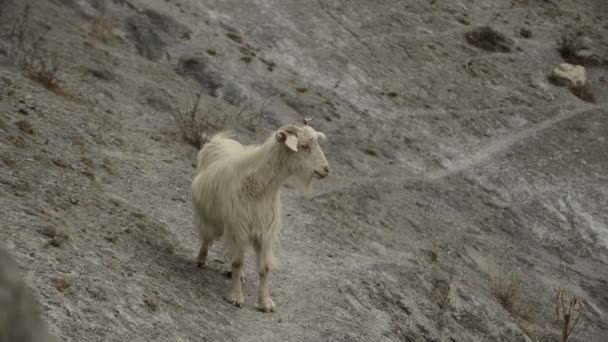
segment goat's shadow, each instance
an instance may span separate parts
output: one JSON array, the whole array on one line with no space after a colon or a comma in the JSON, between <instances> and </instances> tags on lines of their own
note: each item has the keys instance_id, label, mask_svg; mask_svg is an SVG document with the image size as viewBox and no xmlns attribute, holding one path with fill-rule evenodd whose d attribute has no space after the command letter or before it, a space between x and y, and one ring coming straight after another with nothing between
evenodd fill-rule
<instances>
[{"instance_id":1,"label":"goat's shadow","mask_svg":"<svg viewBox=\"0 0 608 342\"><path fill-rule=\"evenodd\" d=\"M216 259L210 258L204 268L197 267L194 252L178 245L175 239L171 238L166 232L150 232L156 228L151 225L143 231L130 233L128 239L129 249L135 251L132 258L124 262L124 266L138 272L144 270L147 275L162 281L171 281L174 285L185 287L179 291L191 291L204 302L216 301L219 294L226 302L226 298L229 287L229 279L224 264Z\"/></svg>"}]
</instances>

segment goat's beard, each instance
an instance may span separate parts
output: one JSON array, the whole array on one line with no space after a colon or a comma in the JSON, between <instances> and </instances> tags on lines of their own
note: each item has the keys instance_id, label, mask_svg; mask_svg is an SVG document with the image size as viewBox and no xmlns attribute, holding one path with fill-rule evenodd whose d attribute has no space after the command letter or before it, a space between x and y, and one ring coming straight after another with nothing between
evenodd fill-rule
<instances>
[{"instance_id":1,"label":"goat's beard","mask_svg":"<svg viewBox=\"0 0 608 342\"><path fill-rule=\"evenodd\" d=\"M313 194L312 182L313 176L308 174L296 174L294 178L296 187L305 197L305 198L310 199L312 198Z\"/></svg>"}]
</instances>

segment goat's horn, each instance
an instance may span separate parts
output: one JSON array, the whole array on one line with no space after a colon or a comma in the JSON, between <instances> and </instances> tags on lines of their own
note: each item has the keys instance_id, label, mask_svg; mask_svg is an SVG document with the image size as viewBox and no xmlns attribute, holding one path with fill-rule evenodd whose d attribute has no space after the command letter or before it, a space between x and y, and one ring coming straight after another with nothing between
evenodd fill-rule
<instances>
[{"instance_id":1,"label":"goat's horn","mask_svg":"<svg viewBox=\"0 0 608 342\"><path fill-rule=\"evenodd\" d=\"M318 115L315 115L309 118L304 118L303 121L305 125L307 125Z\"/></svg>"}]
</instances>

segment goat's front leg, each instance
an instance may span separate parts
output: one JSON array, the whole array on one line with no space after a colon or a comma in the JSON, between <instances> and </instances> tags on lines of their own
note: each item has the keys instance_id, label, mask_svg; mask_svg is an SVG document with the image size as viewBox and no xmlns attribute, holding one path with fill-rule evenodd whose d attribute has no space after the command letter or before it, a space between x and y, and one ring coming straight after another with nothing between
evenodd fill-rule
<instances>
[{"instance_id":1,"label":"goat's front leg","mask_svg":"<svg viewBox=\"0 0 608 342\"><path fill-rule=\"evenodd\" d=\"M257 261L257 265L259 276L259 293L258 304L260 309L265 312L271 312L275 311L276 307L269 293L269 288L268 279L271 267L273 255L271 245L255 241L253 245L256 253Z\"/></svg>"},{"instance_id":2,"label":"goat's front leg","mask_svg":"<svg viewBox=\"0 0 608 342\"><path fill-rule=\"evenodd\" d=\"M235 252L231 260L231 278L232 288L230 298L230 302L234 305L241 308L244 303L244 297L242 289L242 283L241 279L243 271L244 261L244 254L242 250L239 250L236 254Z\"/></svg>"}]
</instances>

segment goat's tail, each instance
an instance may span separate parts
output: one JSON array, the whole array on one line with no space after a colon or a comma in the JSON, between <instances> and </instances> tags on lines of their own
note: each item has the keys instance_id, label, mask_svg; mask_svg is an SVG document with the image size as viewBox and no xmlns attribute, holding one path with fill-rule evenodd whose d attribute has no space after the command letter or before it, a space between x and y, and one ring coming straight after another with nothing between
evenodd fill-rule
<instances>
[{"instance_id":1,"label":"goat's tail","mask_svg":"<svg viewBox=\"0 0 608 342\"><path fill-rule=\"evenodd\" d=\"M232 140L234 133L230 131L222 131L213 135L209 141L203 145L202 149L198 152L197 157L197 172L208 167L209 165L218 160L223 158L226 153L226 140L230 141L230 143L234 143L238 144L236 141Z\"/></svg>"}]
</instances>

